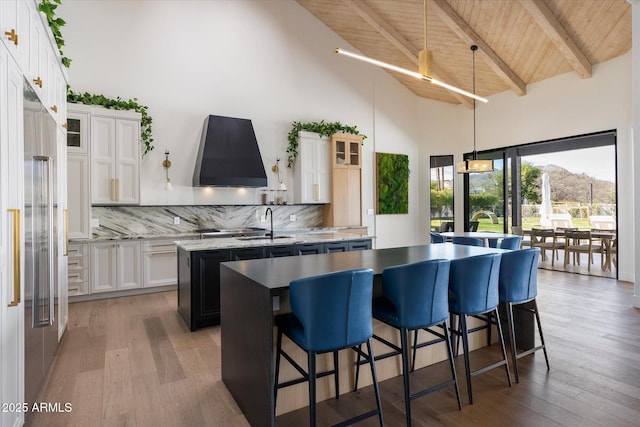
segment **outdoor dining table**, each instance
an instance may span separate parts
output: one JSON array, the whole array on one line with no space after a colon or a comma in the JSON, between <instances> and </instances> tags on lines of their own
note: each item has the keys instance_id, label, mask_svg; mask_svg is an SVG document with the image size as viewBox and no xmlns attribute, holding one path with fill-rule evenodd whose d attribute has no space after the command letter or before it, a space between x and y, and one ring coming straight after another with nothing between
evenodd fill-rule
<instances>
[{"instance_id":1,"label":"outdoor dining table","mask_svg":"<svg viewBox=\"0 0 640 427\"><path fill-rule=\"evenodd\" d=\"M513 234L502 233L486 232L478 231L474 232L469 231L465 232L446 232L438 233L450 241L455 237L470 237L475 238L482 239L485 247L490 245L488 243L490 239L503 239L509 237L513 237Z\"/></svg>"},{"instance_id":2,"label":"outdoor dining table","mask_svg":"<svg viewBox=\"0 0 640 427\"><path fill-rule=\"evenodd\" d=\"M610 271L611 269L612 262L613 244L617 238L617 234L616 230L595 230L589 229L591 232L591 237L594 239L601 239L603 248L603 258L601 264L601 269L604 271ZM560 228L553 230L556 237L566 237L565 229ZM532 245L534 245L532 233L534 229L529 229L527 230L523 230L523 234L526 235L531 236ZM588 230L586 229L578 229L578 231L583 230Z\"/></svg>"}]
</instances>

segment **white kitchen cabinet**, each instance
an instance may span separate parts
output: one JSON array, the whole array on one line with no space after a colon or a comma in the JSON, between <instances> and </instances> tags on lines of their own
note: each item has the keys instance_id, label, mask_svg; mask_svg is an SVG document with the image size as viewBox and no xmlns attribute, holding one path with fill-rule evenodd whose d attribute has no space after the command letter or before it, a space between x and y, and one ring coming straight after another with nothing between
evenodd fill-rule
<instances>
[{"instance_id":1,"label":"white kitchen cabinet","mask_svg":"<svg viewBox=\"0 0 640 427\"><path fill-rule=\"evenodd\" d=\"M67 190L69 233L69 238L76 239L89 238L91 234L90 222L91 218L90 193L90 178L89 149L88 145L89 137L89 108L76 104L69 104L66 109L67 113L66 121L67 125L66 143L67 153Z\"/></svg>"},{"instance_id":2,"label":"white kitchen cabinet","mask_svg":"<svg viewBox=\"0 0 640 427\"><path fill-rule=\"evenodd\" d=\"M90 266L90 293L96 293L141 288L140 259L140 241L119 241L114 242L91 243L90 248L91 255Z\"/></svg>"},{"instance_id":3,"label":"white kitchen cabinet","mask_svg":"<svg viewBox=\"0 0 640 427\"><path fill-rule=\"evenodd\" d=\"M83 154L88 155L89 151L88 145L89 135L89 111L91 110L80 104L68 104L66 108L67 114L66 122L67 124L67 152L70 154Z\"/></svg>"},{"instance_id":4,"label":"white kitchen cabinet","mask_svg":"<svg viewBox=\"0 0 640 427\"><path fill-rule=\"evenodd\" d=\"M142 282L140 260L140 241L120 241L117 245L117 275L118 279L117 286L119 290L140 288Z\"/></svg>"},{"instance_id":5,"label":"white kitchen cabinet","mask_svg":"<svg viewBox=\"0 0 640 427\"><path fill-rule=\"evenodd\" d=\"M20 255L24 253L24 232L19 225L24 222L23 195L23 77L17 65L3 44L0 44L0 182L1 186L0 197L0 379L0 402L17 403L24 401L24 304L22 296L24 292L24 258ZM25 415L20 411L1 411L0 416L0 426L8 426L23 425Z\"/></svg>"},{"instance_id":6,"label":"white kitchen cabinet","mask_svg":"<svg viewBox=\"0 0 640 427\"><path fill-rule=\"evenodd\" d=\"M68 234L70 239L88 238L91 234L90 221L89 182L89 160L87 155L77 154L67 154L67 188L68 196L67 200L68 206Z\"/></svg>"},{"instance_id":7,"label":"white kitchen cabinet","mask_svg":"<svg viewBox=\"0 0 640 427\"><path fill-rule=\"evenodd\" d=\"M91 204L103 204L114 205L118 204L131 205L139 204L140 180L140 122L138 113L127 113L136 115L137 119L131 119L108 116L98 116L92 115L90 120ZM126 112L115 111L112 114L122 114Z\"/></svg>"},{"instance_id":8,"label":"white kitchen cabinet","mask_svg":"<svg viewBox=\"0 0 640 427\"><path fill-rule=\"evenodd\" d=\"M143 250L143 287L146 288L158 286L177 285L177 252L176 245L173 241L161 240L151 240L142 242Z\"/></svg>"},{"instance_id":9,"label":"white kitchen cabinet","mask_svg":"<svg viewBox=\"0 0 640 427\"><path fill-rule=\"evenodd\" d=\"M116 254L116 242L109 242L107 243L94 243L90 245L90 292L94 293L115 291L117 289Z\"/></svg>"},{"instance_id":10,"label":"white kitchen cabinet","mask_svg":"<svg viewBox=\"0 0 640 427\"><path fill-rule=\"evenodd\" d=\"M35 6L32 0L2 0L0 3L0 33L9 53L11 54L19 67L25 71L29 68L30 37L31 29L31 20Z\"/></svg>"},{"instance_id":11,"label":"white kitchen cabinet","mask_svg":"<svg viewBox=\"0 0 640 427\"><path fill-rule=\"evenodd\" d=\"M328 137L319 137L318 133L304 132L299 133L299 139L298 154L294 168L294 178L295 182L294 195L294 203L330 203L331 199L330 176L331 171L330 166L330 146Z\"/></svg>"}]
</instances>

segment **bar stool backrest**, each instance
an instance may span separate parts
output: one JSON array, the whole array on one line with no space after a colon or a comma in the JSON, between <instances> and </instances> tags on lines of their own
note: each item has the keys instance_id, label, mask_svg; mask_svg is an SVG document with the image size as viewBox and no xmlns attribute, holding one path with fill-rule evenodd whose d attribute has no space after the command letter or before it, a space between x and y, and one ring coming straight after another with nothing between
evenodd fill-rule
<instances>
[{"instance_id":1,"label":"bar stool backrest","mask_svg":"<svg viewBox=\"0 0 640 427\"><path fill-rule=\"evenodd\" d=\"M449 307L451 312L459 314L477 314L484 313L493 309L498 306L498 284L501 254L497 253L464 258L451 261L451 267L449 283L450 296L449 301Z\"/></svg>"},{"instance_id":2,"label":"bar stool backrest","mask_svg":"<svg viewBox=\"0 0 640 427\"><path fill-rule=\"evenodd\" d=\"M302 324L304 332L304 349L319 353L350 347L366 341L372 336L372 305L373 273L372 269L358 269L330 273L296 280L290 283L289 291L292 311Z\"/></svg>"},{"instance_id":3,"label":"bar stool backrest","mask_svg":"<svg viewBox=\"0 0 640 427\"><path fill-rule=\"evenodd\" d=\"M445 241L445 237L440 234L436 232L430 232L431 243L444 243Z\"/></svg>"},{"instance_id":4,"label":"bar stool backrest","mask_svg":"<svg viewBox=\"0 0 640 427\"><path fill-rule=\"evenodd\" d=\"M532 248L503 253L500 267L499 286L500 302L522 303L530 300L536 297L537 293L537 270L540 253L540 248Z\"/></svg>"},{"instance_id":5,"label":"bar stool backrest","mask_svg":"<svg viewBox=\"0 0 640 427\"><path fill-rule=\"evenodd\" d=\"M412 329L444 322L449 315L448 298L448 289L450 265L450 260L430 260L410 264L388 267L383 270L383 278L382 289L384 296L392 302L396 309L398 316L398 326L403 328Z\"/></svg>"},{"instance_id":6,"label":"bar stool backrest","mask_svg":"<svg viewBox=\"0 0 640 427\"><path fill-rule=\"evenodd\" d=\"M454 244L458 244L472 246L484 246L484 243L482 239L477 238L473 237L459 236L455 236L451 239Z\"/></svg>"},{"instance_id":7,"label":"bar stool backrest","mask_svg":"<svg viewBox=\"0 0 640 427\"><path fill-rule=\"evenodd\" d=\"M520 248L520 246L522 238L521 236L515 236L511 237L507 237L502 240L499 245L499 248L503 249L507 249L516 250Z\"/></svg>"}]
</instances>

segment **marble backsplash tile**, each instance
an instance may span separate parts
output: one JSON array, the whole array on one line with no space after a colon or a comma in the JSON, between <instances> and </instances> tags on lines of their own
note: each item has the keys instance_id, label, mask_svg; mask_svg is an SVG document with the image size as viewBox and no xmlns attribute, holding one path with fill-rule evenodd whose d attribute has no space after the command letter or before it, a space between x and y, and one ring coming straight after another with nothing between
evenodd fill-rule
<instances>
[{"instance_id":1,"label":"marble backsplash tile","mask_svg":"<svg viewBox=\"0 0 640 427\"><path fill-rule=\"evenodd\" d=\"M221 205L223 206L136 206L122 207L118 206L100 207L92 207L92 218L99 220L100 226L93 228L93 234L97 237L116 234L127 235L177 234L194 232L203 229L230 229L252 227L270 228L270 222L261 222L259 217L265 213L268 206L273 209L274 230L287 230L317 228L323 226L323 205L279 205L267 206L263 205L241 206ZM180 224L174 225L174 217L180 217ZM290 221L290 215L296 215L296 221Z\"/></svg>"}]
</instances>

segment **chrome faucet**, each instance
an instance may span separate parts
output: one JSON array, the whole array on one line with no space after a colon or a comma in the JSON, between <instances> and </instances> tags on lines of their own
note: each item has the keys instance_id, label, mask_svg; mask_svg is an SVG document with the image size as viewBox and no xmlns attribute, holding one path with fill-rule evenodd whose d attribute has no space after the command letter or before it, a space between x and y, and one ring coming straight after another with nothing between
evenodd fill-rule
<instances>
[{"instance_id":1,"label":"chrome faucet","mask_svg":"<svg viewBox=\"0 0 640 427\"><path fill-rule=\"evenodd\" d=\"M268 234L271 240L275 239L274 238L273 219L273 212L271 208L267 208L266 212L265 213L265 219L268 214L270 214L270 231Z\"/></svg>"}]
</instances>

